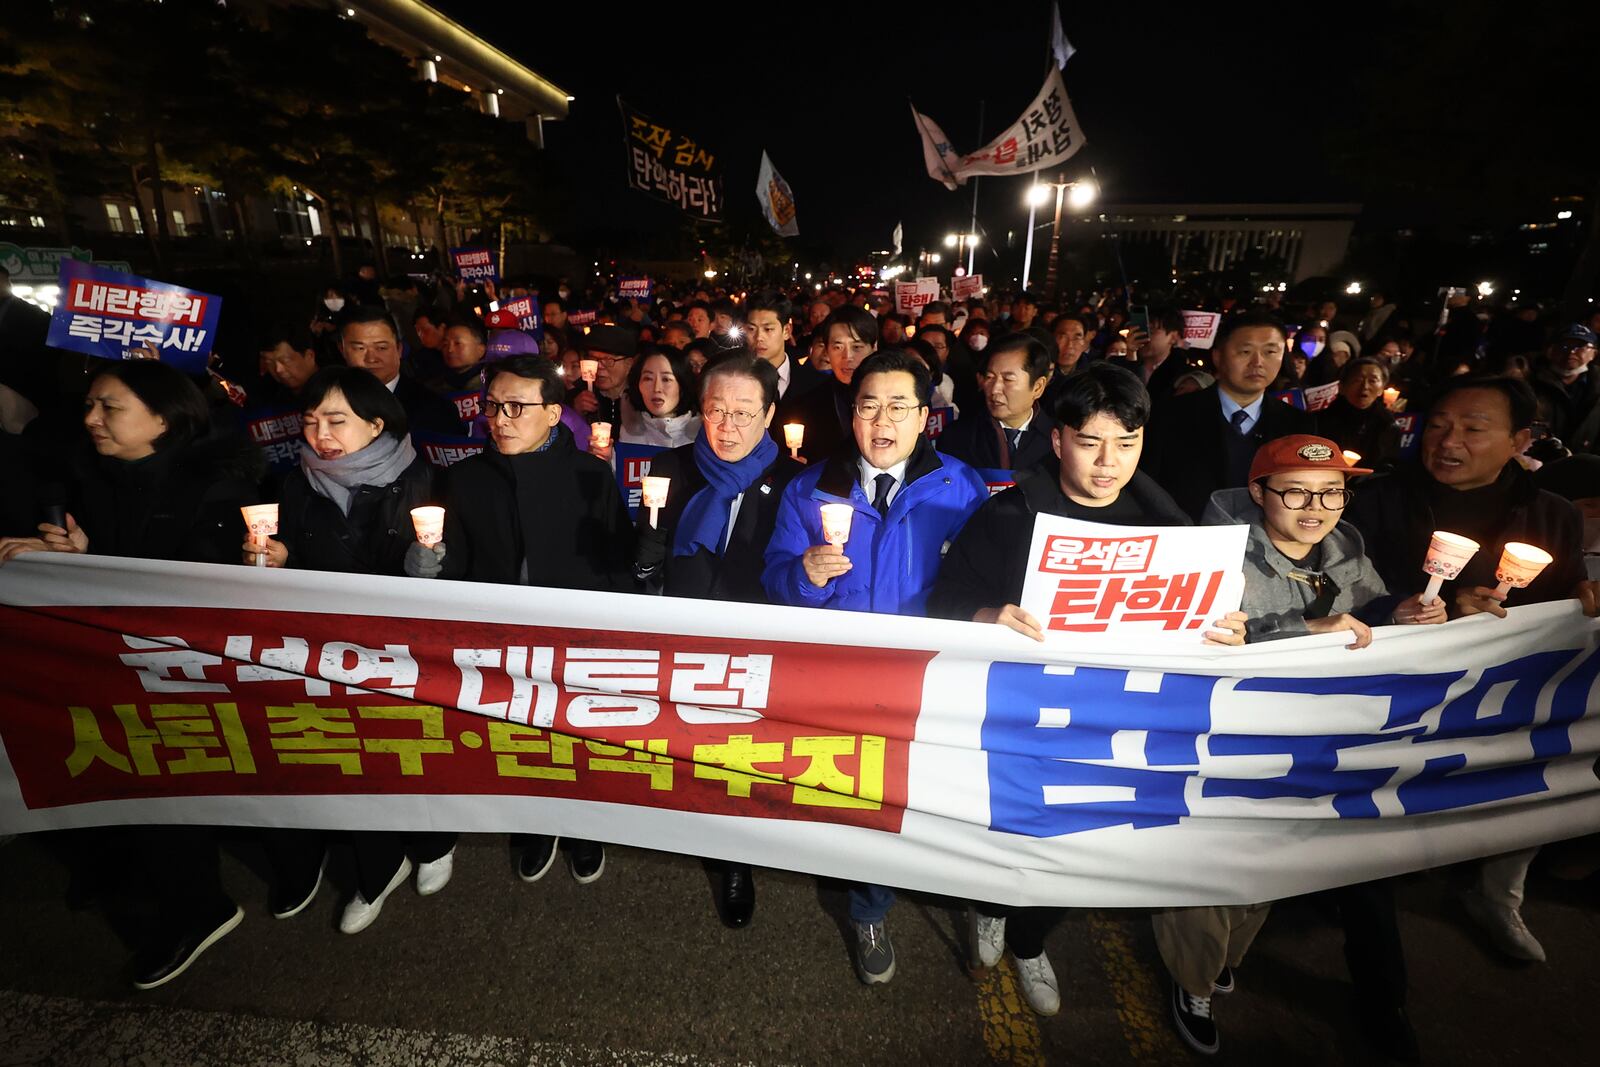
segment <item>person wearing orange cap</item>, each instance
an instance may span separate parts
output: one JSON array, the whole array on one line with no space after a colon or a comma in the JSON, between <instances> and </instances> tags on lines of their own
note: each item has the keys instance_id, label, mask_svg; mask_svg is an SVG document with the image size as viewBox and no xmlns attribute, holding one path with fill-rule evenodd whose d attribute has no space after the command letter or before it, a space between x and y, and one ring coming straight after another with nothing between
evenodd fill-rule
<instances>
[{"instance_id":1,"label":"person wearing orange cap","mask_svg":"<svg viewBox=\"0 0 1600 1067\"><path fill-rule=\"evenodd\" d=\"M1351 649L1364 648L1372 641L1372 626L1387 622L1429 624L1446 622L1445 604L1422 605L1420 593L1398 603L1364 553L1362 535L1340 517L1353 495L1346 479L1371 471L1350 464L1333 440L1311 435L1294 435L1265 442L1252 458L1246 487L1215 491L1202 521L1209 524L1247 524L1251 528L1244 558L1245 589L1241 607L1248 642L1349 630ZM1233 990L1233 974L1265 920L1271 903L1251 905L1164 909L1153 916L1157 945L1172 979L1169 1000L1173 1020L1183 1040L1197 1051L1213 1055L1221 1045L1211 1006L1212 993ZM1404 1012L1405 966L1390 882L1376 882L1334 890L1346 935L1346 953L1370 1040L1387 1054L1407 1062L1416 1058L1416 1039Z\"/></svg>"}]
</instances>

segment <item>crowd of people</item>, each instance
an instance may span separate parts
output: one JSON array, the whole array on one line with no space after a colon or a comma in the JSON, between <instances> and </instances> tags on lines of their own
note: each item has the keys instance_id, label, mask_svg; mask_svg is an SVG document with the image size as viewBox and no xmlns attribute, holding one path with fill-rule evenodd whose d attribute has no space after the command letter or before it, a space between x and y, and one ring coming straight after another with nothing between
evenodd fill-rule
<instances>
[{"instance_id":1,"label":"crowd of people","mask_svg":"<svg viewBox=\"0 0 1600 1067\"><path fill-rule=\"evenodd\" d=\"M1361 649L1380 625L1431 625L1472 614L1576 597L1591 617L1600 611L1600 375L1593 367L1600 318L1499 329L1465 303L1422 330L1380 295L1356 312L1331 301L1300 309L1220 302L1221 326L1209 351L1186 347L1182 308L1127 304L1116 292L1056 306L1031 291L925 304L913 318L871 288L760 292L665 291L649 302L599 298L578 326L579 301L565 283L544 292L540 337L501 322L498 305L533 290L447 286L423 302L414 284L381 286L370 276L326 289L310 318L261 328L252 367L196 380L157 360L98 363L61 397L33 398L38 416L0 436L0 564L26 552L69 552L591 590L944 618L1003 626L1042 641L1041 623L1020 606L1034 517L1045 514L1116 525L1247 524L1242 609L1214 620L1204 640L1221 646L1340 631ZM220 884L216 831L198 826L115 830L132 886L158 904L162 921L132 967L140 989L169 982L243 918ZM1164 909L1153 916L1174 1025L1195 1050L1219 1050L1213 995L1228 992L1270 905ZM1392 880L1333 890L1366 1034L1387 1055L1417 1058ZM340 928L359 933L414 872L419 893L436 893L450 881L454 834L353 834L359 877ZM1064 911L974 901L968 915L973 966L993 966L1010 951L1027 1004L1044 1016L1061 1009L1045 939ZM1464 904L1501 951L1522 961L1545 958L1519 912L1532 850L1483 861ZM271 831L273 914L292 917L316 896L327 856L326 832ZM869 986L893 979L892 888L858 883L848 893L858 977ZM241 406L265 398L298 414L302 437L289 470L275 471L239 427ZM615 472L618 443L659 446L651 472L671 479L655 517L632 519ZM1423 560L1434 529L1454 530L1484 546L1443 601L1425 602ZM729 927L746 927L755 915L756 873L745 864L717 862L716 912ZM1492 569L1510 540L1542 546L1554 561L1530 586L1499 595ZM514 842L523 881L544 878L563 850L556 837L532 826ZM267 499L280 504L279 532L263 543L247 539L239 508ZM567 865L580 884L603 876L603 842L566 841ZM478 441L479 449L445 469L427 460L419 433ZM427 547L412 537L407 511L423 503L446 507L443 540ZM848 507L853 524L843 545L823 528L820 505ZM1305 411L1304 390L1338 384L1327 407Z\"/></svg>"}]
</instances>

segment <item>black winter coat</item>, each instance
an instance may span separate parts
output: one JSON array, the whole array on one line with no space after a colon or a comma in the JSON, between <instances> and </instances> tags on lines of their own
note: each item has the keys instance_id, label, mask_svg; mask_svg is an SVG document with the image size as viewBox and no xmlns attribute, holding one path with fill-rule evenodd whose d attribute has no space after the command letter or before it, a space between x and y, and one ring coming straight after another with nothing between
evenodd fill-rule
<instances>
[{"instance_id":1,"label":"black winter coat","mask_svg":"<svg viewBox=\"0 0 1600 1067\"><path fill-rule=\"evenodd\" d=\"M1316 416L1319 434L1337 443L1342 450L1354 451L1362 457L1359 465L1381 471L1391 468L1400 458L1400 433L1395 424L1394 417L1380 399L1364 410L1355 407L1340 396Z\"/></svg>"},{"instance_id":2,"label":"black winter coat","mask_svg":"<svg viewBox=\"0 0 1600 1067\"><path fill-rule=\"evenodd\" d=\"M633 591L634 531L610 465L576 449L570 432L559 426L547 451L507 457L491 449L451 467L447 496L442 578L575 589Z\"/></svg>"},{"instance_id":3,"label":"black winter coat","mask_svg":"<svg viewBox=\"0 0 1600 1067\"><path fill-rule=\"evenodd\" d=\"M280 498L279 539L288 549L287 567L331 572L402 575L404 557L415 536L410 509L436 502L436 469L420 455L388 486L360 486L352 495L349 516L342 513L336 504L315 490L299 467L286 477Z\"/></svg>"},{"instance_id":4,"label":"black winter coat","mask_svg":"<svg viewBox=\"0 0 1600 1067\"><path fill-rule=\"evenodd\" d=\"M1041 464L1055 464L1051 433L1061 425L1043 410L1037 407L1014 455L1010 450L996 420L988 414L986 407L980 406L971 414L964 414L935 441L938 451L952 456L979 470L999 469L1025 471Z\"/></svg>"},{"instance_id":5,"label":"black winter coat","mask_svg":"<svg viewBox=\"0 0 1600 1067\"><path fill-rule=\"evenodd\" d=\"M247 534L240 507L258 502L257 483L265 467L260 451L243 438L222 438L171 447L139 461L123 461L100 456L87 449L74 458L68 510L88 537L90 553L131 558L238 564Z\"/></svg>"},{"instance_id":6,"label":"black winter coat","mask_svg":"<svg viewBox=\"0 0 1600 1067\"><path fill-rule=\"evenodd\" d=\"M851 389L830 375L821 385L779 406L774 425L781 440L781 425L796 421L806 427L800 454L810 463L822 462L838 453L855 448L851 424Z\"/></svg>"},{"instance_id":7,"label":"black winter coat","mask_svg":"<svg viewBox=\"0 0 1600 1067\"><path fill-rule=\"evenodd\" d=\"M661 453L654 458L650 474L671 479L666 503L659 515L659 527L651 527L648 510L641 507L637 530L636 573L649 589L673 596L753 603L769 602L761 582L766 546L770 540L783 490L804 467L783 452L743 496L726 549L720 556L703 549L690 556L672 556L672 542L680 517L691 498L708 484L695 462L693 443Z\"/></svg>"}]
</instances>

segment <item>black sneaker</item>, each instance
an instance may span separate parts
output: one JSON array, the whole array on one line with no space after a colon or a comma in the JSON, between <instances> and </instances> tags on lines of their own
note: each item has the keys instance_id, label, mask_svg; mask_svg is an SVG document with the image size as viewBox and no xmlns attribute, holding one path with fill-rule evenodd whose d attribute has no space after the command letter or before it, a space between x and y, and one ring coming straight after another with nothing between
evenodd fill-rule
<instances>
[{"instance_id":1,"label":"black sneaker","mask_svg":"<svg viewBox=\"0 0 1600 1067\"><path fill-rule=\"evenodd\" d=\"M603 873L605 862L604 844L588 841L572 840L569 856L569 867L573 878L579 884L589 884L599 879Z\"/></svg>"},{"instance_id":2,"label":"black sneaker","mask_svg":"<svg viewBox=\"0 0 1600 1067\"><path fill-rule=\"evenodd\" d=\"M518 876L522 881L530 883L538 881L548 873L555 860L559 838L554 836L542 835L528 835L527 840L528 844L523 848L518 861Z\"/></svg>"},{"instance_id":3,"label":"black sneaker","mask_svg":"<svg viewBox=\"0 0 1600 1067\"><path fill-rule=\"evenodd\" d=\"M1218 1031L1211 1013L1211 997L1199 998L1189 994L1174 980L1171 984L1171 1003L1174 1022L1184 1042L1200 1054L1213 1055L1218 1051L1220 1045Z\"/></svg>"},{"instance_id":4,"label":"black sneaker","mask_svg":"<svg viewBox=\"0 0 1600 1067\"><path fill-rule=\"evenodd\" d=\"M1218 994L1228 994L1233 992L1235 988L1234 972L1231 967L1224 966L1213 983L1213 993Z\"/></svg>"},{"instance_id":5,"label":"black sneaker","mask_svg":"<svg viewBox=\"0 0 1600 1067\"><path fill-rule=\"evenodd\" d=\"M326 865L327 855L325 849L316 867L311 872L297 872L300 876L294 880L283 878L269 891L269 908L276 919L286 919L297 915L309 905L319 891Z\"/></svg>"},{"instance_id":6,"label":"black sneaker","mask_svg":"<svg viewBox=\"0 0 1600 1067\"><path fill-rule=\"evenodd\" d=\"M724 863L721 870L717 907L722 922L731 929L740 929L750 926L755 906L755 885L751 868L746 864Z\"/></svg>"},{"instance_id":7,"label":"black sneaker","mask_svg":"<svg viewBox=\"0 0 1600 1067\"><path fill-rule=\"evenodd\" d=\"M886 924L882 922L873 923L853 922L857 939L856 954L856 965L858 976L863 983L869 985L883 984L889 982L895 974L896 964L894 949L886 928Z\"/></svg>"},{"instance_id":8,"label":"black sneaker","mask_svg":"<svg viewBox=\"0 0 1600 1067\"><path fill-rule=\"evenodd\" d=\"M133 970L133 984L136 989L145 990L156 988L181 975L208 948L234 929L244 918L244 910L230 901L225 916L187 932L177 939L163 942L146 949L135 958Z\"/></svg>"}]
</instances>

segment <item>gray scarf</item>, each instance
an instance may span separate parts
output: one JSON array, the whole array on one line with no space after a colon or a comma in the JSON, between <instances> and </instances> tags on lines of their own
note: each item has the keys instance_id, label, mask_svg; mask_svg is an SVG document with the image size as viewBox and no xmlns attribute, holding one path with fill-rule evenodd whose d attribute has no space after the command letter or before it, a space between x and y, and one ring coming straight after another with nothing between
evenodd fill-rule
<instances>
[{"instance_id":1,"label":"gray scarf","mask_svg":"<svg viewBox=\"0 0 1600 1067\"><path fill-rule=\"evenodd\" d=\"M354 490L362 486L385 487L397 480L417 457L409 438L396 438L385 432L362 450L325 461L307 444L301 442L301 465L303 473L314 490L334 503L347 518Z\"/></svg>"}]
</instances>

